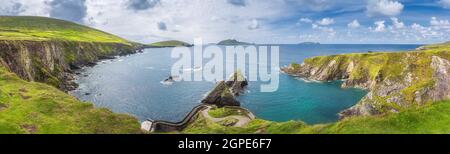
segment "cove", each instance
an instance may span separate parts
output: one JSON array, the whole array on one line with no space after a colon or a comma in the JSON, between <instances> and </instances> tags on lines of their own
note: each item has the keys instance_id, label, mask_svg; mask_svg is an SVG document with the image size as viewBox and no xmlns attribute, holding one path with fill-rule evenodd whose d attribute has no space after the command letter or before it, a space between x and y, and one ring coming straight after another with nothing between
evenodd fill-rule
<instances>
[{"instance_id":1,"label":"cove","mask_svg":"<svg viewBox=\"0 0 450 154\"><path fill-rule=\"evenodd\" d=\"M195 106L199 104L200 100L214 87L215 83L211 82L176 82L171 85L160 83L171 74L171 67L178 60L170 58L172 48L158 48L156 49L147 49L142 53L100 62L96 66L82 69L76 78L79 88L70 93L81 100L94 103L96 107L105 107L119 113L125 113L133 115L141 120L152 119L172 121L179 121ZM337 113L354 105L367 94L364 90L356 89L341 89L339 81L322 83L307 81L284 74L280 74L280 86L277 92L269 93L259 92L261 83L251 81L246 93L238 98L241 102L243 107L247 108L259 118L275 121L301 120L311 124L334 122L338 119ZM381 51L402 51L416 48L420 45L280 45L280 67L295 62L301 62L306 58L315 56L370 51L374 52ZM202 73L194 68L190 70L196 73Z\"/></svg>"}]
</instances>

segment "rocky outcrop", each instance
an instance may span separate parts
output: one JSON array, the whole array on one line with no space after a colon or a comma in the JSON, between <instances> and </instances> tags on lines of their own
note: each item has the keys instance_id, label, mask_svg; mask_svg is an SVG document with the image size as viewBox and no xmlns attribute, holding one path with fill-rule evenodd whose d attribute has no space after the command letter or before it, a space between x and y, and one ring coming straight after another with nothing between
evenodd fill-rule
<instances>
[{"instance_id":1,"label":"rocky outcrop","mask_svg":"<svg viewBox=\"0 0 450 154\"><path fill-rule=\"evenodd\" d=\"M0 63L23 79L30 81L34 81L43 82L54 86L66 91L73 89L77 85L70 81L73 79L72 70L88 65L92 65L97 61L103 58L109 58L116 55L122 55L134 53L141 48L137 45L131 45L116 43L103 43L85 42L63 41L24 41L4 40L0 42Z\"/></svg>"},{"instance_id":2,"label":"rocky outcrop","mask_svg":"<svg viewBox=\"0 0 450 154\"><path fill-rule=\"evenodd\" d=\"M236 96L238 96L242 93L244 89L248 84L247 80L243 76L241 73L237 72L232 75L228 81L220 81L216 86L202 101L203 104L215 105L219 107L228 106L240 106L240 102L236 99Z\"/></svg>"},{"instance_id":3,"label":"rocky outcrop","mask_svg":"<svg viewBox=\"0 0 450 154\"><path fill-rule=\"evenodd\" d=\"M450 78L449 74L450 68L450 53L445 49L436 51L435 47L431 52L425 47L420 51L398 53L382 53L352 54L328 56L316 57L308 59L302 64L293 64L288 67L281 69L286 73L308 79L321 81L344 80L342 87L344 88L353 87L365 89L368 93L358 104L340 113L341 118L353 116L367 116L387 113L392 112L396 113L414 106L423 105L427 103L450 99Z\"/></svg>"}]
</instances>

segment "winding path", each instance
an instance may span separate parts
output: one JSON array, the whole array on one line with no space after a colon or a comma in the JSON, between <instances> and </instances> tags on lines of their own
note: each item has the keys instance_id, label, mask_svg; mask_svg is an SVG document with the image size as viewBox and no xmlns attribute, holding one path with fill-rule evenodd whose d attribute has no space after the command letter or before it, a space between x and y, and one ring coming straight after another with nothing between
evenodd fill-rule
<instances>
[{"instance_id":1,"label":"winding path","mask_svg":"<svg viewBox=\"0 0 450 154\"><path fill-rule=\"evenodd\" d=\"M255 119L255 116L249 112L247 111L241 110L248 113L246 114L249 116L243 116L239 115L229 116L221 118L215 118L211 116L210 116L208 112L212 109L212 106L208 106L207 108L200 111L201 115L205 118L210 120L216 123L220 122L221 121L225 120L229 118L237 119L239 121L232 126L237 127L243 127L248 124L248 123L254 119Z\"/></svg>"}]
</instances>

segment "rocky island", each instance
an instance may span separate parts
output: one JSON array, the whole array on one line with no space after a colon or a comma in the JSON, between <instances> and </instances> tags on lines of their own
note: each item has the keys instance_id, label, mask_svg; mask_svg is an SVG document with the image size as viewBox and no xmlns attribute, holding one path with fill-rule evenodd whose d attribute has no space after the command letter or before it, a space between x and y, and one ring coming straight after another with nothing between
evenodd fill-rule
<instances>
[{"instance_id":1,"label":"rocky island","mask_svg":"<svg viewBox=\"0 0 450 154\"><path fill-rule=\"evenodd\" d=\"M229 40L224 40L219 42L219 43L216 44L219 45L224 45L224 46L228 45L232 46L241 45L253 45L252 43L242 42L238 41L234 39L227 39Z\"/></svg>"},{"instance_id":2,"label":"rocky island","mask_svg":"<svg viewBox=\"0 0 450 154\"><path fill-rule=\"evenodd\" d=\"M169 40L171 41L166 41L156 42L149 45L148 46L148 47L153 48L159 48L176 47L191 47L195 45L184 42L175 40Z\"/></svg>"}]
</instances>

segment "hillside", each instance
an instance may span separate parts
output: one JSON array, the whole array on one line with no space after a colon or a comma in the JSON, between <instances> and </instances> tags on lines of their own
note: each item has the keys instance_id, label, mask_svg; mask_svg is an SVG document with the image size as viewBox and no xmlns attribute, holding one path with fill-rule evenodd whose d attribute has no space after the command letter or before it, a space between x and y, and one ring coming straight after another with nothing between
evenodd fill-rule
<instances>
[{"instance_id":1,"label":"hillside","mask_svg":"<svg viewBox=\"0 0 450 154\"><path fill-rule=\"evenodd\" d=\"M87 65L91 65L100 59L117 55L124 55L134 53L143 46L139 44L130 42L119 37L91 28L67 21L42 17L0 16L0 61L7 68L23 79L31 81L36 81L48 83L63 90L68 90L73 89L75 85L68 82L71 78L72 69Z\"/></svg>"},{"instance_id":2,"label":"hillside","mask_svg":"<svg viewBox=\"0 0 450 154\"><path fill-rule=\"evenodd\" d=\"M140 133L139 124L136 118L127 115L115 114L106 109L94 109L92 104L80 102L75 98L51 86L45 84L32 82L23 81L14 74L9 72L0 64L0 134L66 134L93 134L104 133L108 134L115 133Z\"/></svg>"},{"instance_id":3,"label":"hillside","mask_svg":"<svg viewBox=\"0 0 450 154\"><path fill-rule=\"evenodd\" d=\"M243 42L238 41L234 39L227 39L229 40L224 40L219 42L217 45L251 45L251 43Z\"/></svg>"},{"instance_id":4,"label":"hillside","mask_svg":"<svg viewBox=\"0 0 450 154\"><path fill-rule=\"evenodd\" d=\"M184 42L175 40L171 40L169 41L156 42L149 45L151 47L156 47L160 48L167 47L182 47L180 46L190 47L194 45Z\"/></svg>"},{"instance_id":5,"label":"hillside","mask_svg":"<svg viewBox=\"0 0 450 154\"><path fill-rule=\"evenodd\" d=\"M13 16L0 16L0 40L19 40L38 41L61 40L68 41L91 42L118 43L126 44L130 45L130 43L126 40L99 30L93 29L85 26L70 22L62 20L43 17L14 16Z\"/></svg>"},{"instance_id":6,"label":"hillside","mask_svg":"<svg viewBox=\"0 0 450 154\"><path fill-rule=\"evenodd\" d=\"M95 29L69 22L55 19L40 17L10 17L0 16L0 133L51 134L81 134L104 133L108 134L115 133L140 133L139 124L137 119L128 115L116 114L106 109L95 109L92 104L81 102L63 91L73 90L77 86L73 81L73 70L88 65L92 65L97 61L104 58L109 58L116 55L123 55L135 53L142 49L142 45L130 42L121 38Z\"/></svg>"},{"instance_id":7,"label":"hillside","mask_svg":"<svg viewBox=\"0 0 450 154\"><path fill-rule=\"evenodd\" d=\"M250 123L243 127L234 127L226 126L226 121L222 122L214 122L200 115L198 119L184 130L182 133L193 134L254 134L252 133L261 134L446 134L450 133L450 105L450 101L445 101L443 102L438 102L420 107L408 109L398 113L391 113L383 115L367 117L352 117L335 123L314 125L308 125L300 121L276 122L267 121L262 119L256 119L251 121ZM229 111L226 113L230 113L234 111ZM231 117L225 119L233 119Z\"/></svg>"},{"instance_id":8,"label":"hillside","mask_svg":"<svg viewBox=\"0 0 450 154\"><path fill-rule=\"evenodd\" d=\"M370 91L358 104L351 108L341 112L341 117L357 116L362 115L376 115L391 112L397 113L415 106L419 106L438 101L450 99L450 61L450 44L440 44L423 47L419 50L415 51L394 53L372 53L350 54L327 56L323 56L306 59L303 64L292 64L290 67L282 69L287 73L313 80L325 81L336 80L345 80L342 86L343 88L352 87L362 88Z\"/></svg>"}]
</instances>

